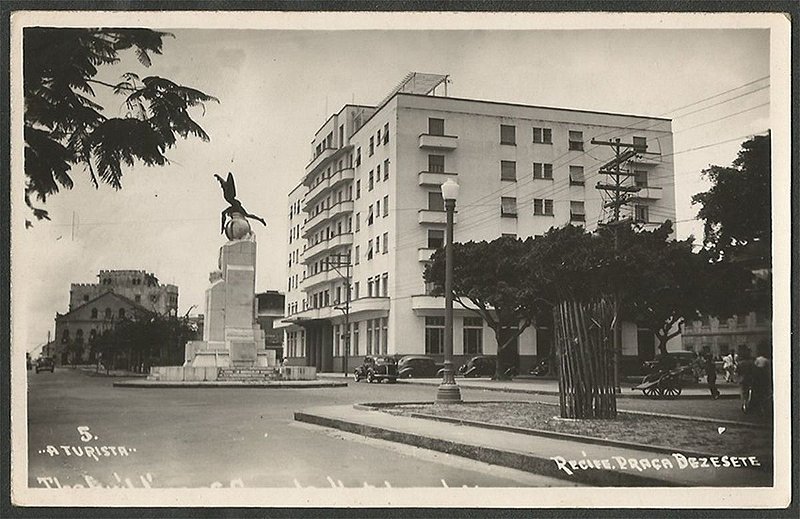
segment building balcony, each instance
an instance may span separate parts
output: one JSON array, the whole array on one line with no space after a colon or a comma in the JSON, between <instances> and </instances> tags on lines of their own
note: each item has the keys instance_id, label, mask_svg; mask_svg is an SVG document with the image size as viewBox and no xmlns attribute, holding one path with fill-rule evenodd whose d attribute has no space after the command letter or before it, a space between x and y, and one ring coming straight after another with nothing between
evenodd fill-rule
<instances>
[{"instance_id":1,"label":"building balcony","mask_svg":"<svg viewBox=\"0 0 800 519\"><path fill-rule=\"evenodd\" d=\"M639 191L634 194L633 197L639 199L650 199L657 200L662 198L662 187L642 187Z\"/></svg>"},{"instance_id":2,"label":"building balcony","mask_svg":"<svg viewBox=\"0 0 800 519\"><path fill-rule=\"evenodd\" d=\"M422 262L426 262L431 261L432 256L437 249L433 248L418 248L418 261Z\"/></svg>"},{"instance_id":3,"label":"building balcony","mask_svg":"<svg viewBox=\"0 0 800 519\"><path fill-rule=\"evenodd\" d=\"M339 279L338 274L333 270L326 271L322 271L315 274L304 279L301 284L301 290L306 292L321 285L326 284Z\"/></svg>"},{"instance_id":4,"label":"building balcony","mask_svg":"<svg viewBox=\"0 0 800 519\"><path fill-rule=\"evenodd\" d=\"M350 315L351 319L355 316L362 320L367 318L371 318L388 315L388 313L390 306L390 299L387 297L364 297L351 301L350 308ZM373 313L375 314L374 316L368 315Z\"/></svg>"},{"instance_id":5,"label":"building balcony","mask_svg":"<svg viewBox=\"0 0 800 519\"><path fill-rule=\"evenodd\" d=\"M443 172L439 172L421 171L418 175L418 184L421 186L439 186L449 179L456 181L457 179L457 173Z\"/></svg>"},{"instance_id":6,"label":"building balcony","mask_svg":"<svg viewBox=\"0 0 800 519\"><path fill-rule=\"evenodd\" d=\"M303 228L302 235L303 238L310 236L326 223L332 219L343 214L353 211L353 201L349 200L346 200L333 205L322 211L313 217L307 220Z\"/></svg>"},{"instance_id":7,"label":"building balcony","mask_svg":"<svg viewBox=\"0 0 800 519\"><path fill-rule=\"evenodd\" d=\"M325 148L320 154L313 158L305 168L306 174L304 181L304 185L309 185L310 182L316 169L335 155L340 150L335 148Z\"/></svg>"},{"instance_id":8,"label":"building balcony","mask_svg":"<svg viewBox=\"0 0 800 519\"><path fill-rule=\"evenodd\" d=\"M412 312L420 313L424 313L427 311L444 311L445 300L444 296L415 295L411 297ZM478 308L468 299L463 297L464 303L468 309ZM461 305L456 304L453 309L460 312L465 310Z\"/></svg>"},{"instance_id":9,"label":"building balcony","mask_svg":"<svg viewBox=\"0 0 800 519\"><path fill-rule=\"evenodd\" d=\"M305 194L303 206L303 211L308 213L312 207L316 204L321 197L327 193L330 187L330 178L321 181L320 183L313 187Z\"/></svg>"},{"instance_id":10,"label":"building balcony","mask_svg":"<svg viewBox=\"0 0 800 519\"><path fill-rule=\"evenodd\" d=\"M441 211L435 210L423 209L418 211L418 222L421 224L446 224L446 211L442 210ZM453 220L454 224L457 223L457 212L453 216Z\"/></svg>"},{"instance_id":11,"label":"building balcony","mask_svg":"<svg viewBox=\"0 0 800 519\"><path fill-rule=\"evenodd\" d=\"M352 181L355 175L353 168L345 168L335 172L330 176L329 181L329 188L335 188L348 181Z\"/></svg>"},{"instance_id":12,"label":"building balcony","mask_svg":"<svg viewBox=\"0 0 800 519\"><path fill-rule=\"evenodd\" d=\"M449 135L439 135L421 134L419 137L419 147L422 148L440 149L451 150L456 149L458 145L458 137Z\"/></svg>"},{"instance_id":13,"label":"building balcony","mask_svg":"<svg viewBox=\"0 0 800 519\"><path fill-rule=\"evenodd\" d=\"M353 237L352 233L344 233L334 236L327 240L322 241L306 249L302 261L305 264L313 263L320 254L331 251L340 247L347 246L351 246L353 241Z\"/></svg>"}]
</instances>

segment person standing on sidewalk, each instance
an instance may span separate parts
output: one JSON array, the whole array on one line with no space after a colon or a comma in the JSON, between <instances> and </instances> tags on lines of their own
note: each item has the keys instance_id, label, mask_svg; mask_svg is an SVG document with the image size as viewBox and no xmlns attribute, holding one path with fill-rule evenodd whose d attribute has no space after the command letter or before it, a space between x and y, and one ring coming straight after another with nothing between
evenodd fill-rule
<instances>
[{"instance_id":1,"label":"person standing on sidewalk","mask_svg":"<svg viewBox=\"0 0 800 519\"><path fill-rule=\"evenodd\" d=\"M742 405L742 410L745 414L749 412L753 396L753 382L755 366L750 356L749 350L746 346L742 346L739 351L736 366L736 371L737 381L740 385Z\"/></svg>"},{"instance_id":2,"label":"person standing on sidewalk","mask_svg":"<svg viewBox=\"0 0 800 519\"><path fill-rule=\"evenodd\" d=\"M719 399L720 393L716 386L716 366L712 356L710 353L705 355L704 363L704 367L708 386L712 396L714 400Z\"/></svg>"},{"instance_id":3,"label":"person standing on sidewalk","mask_svg":"<svg viewBox=\"0 0 800 519\"><path fill-rule=\"evenodd\" d=\"M723 369L725 376L725 382L732 382L734 375L734 361L733 354L730 352L723 357Z\"/></svg>"},{"instance_id":4,"label":"person standing on sidewalk","mask_svg":"<svg viewBox=\"0 0 800 519\"><path fill-rule=\"evenodd\" d=\"M772 402L772 371L771 362L768 357L770 348L769 344L765 342L760 342L757 349L758 355L753 362L754 366L753 379L753 393L756 400L756 410L764 416L769 416Z\"/></svg>"}]
</instances>

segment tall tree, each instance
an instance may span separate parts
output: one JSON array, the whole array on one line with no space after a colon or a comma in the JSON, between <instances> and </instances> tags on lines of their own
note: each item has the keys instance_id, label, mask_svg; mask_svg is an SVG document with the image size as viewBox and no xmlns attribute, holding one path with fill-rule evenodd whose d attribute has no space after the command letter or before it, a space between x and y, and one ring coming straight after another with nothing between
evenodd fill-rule
<instances>
[{"instance_id":1,"label":"tall tree","mask_svg":"<svg viewBox=\"0 0 800 519\"><path fill-rule=\"evenodd\" d=\"M25 104L24 127L26 188L25 201L37 219L49 219L47 211L33 205L33 197L44 203L49 195L73 186L72 169L82 166L96 188L102 182L120 190L123 165L131 167L138 161L148 166L167 164L166 150L174 146L178 137L194 136L208 142L209 136L190 116L189 109L217 99L198 90L180 85L159 76L140 77L132 72L125 73L121 82L113 84L96 79L99 67L119 63L121 52L132 49L143 66L151 66L150 54L161 54L163 39L171 34L145 29L125 29L111 28L95 29L30 27L23 31L23 77ZM126 112L123 117L107 117L94 96L97 87L125 97Z\"/></svg>"},{"instance_id":2,"label":"tall tree","mask_svg":"<svg viewBox=\"0 0 800 519\"><path fill-rule=\"evenodd\" d=\"M752 275L748 270L726 262L712 262L708 251L693 252L693 239L671 240L672 224L668 221L653 231L623 229L619 236L620 259L626 270L625 282L621 286L622 316L650 329L658 342L658 348L662 355L666 353L668 340L680 335L684 322L698 318L702 314L729 315L746 307L743 295L751 283Z\"/></svg>"},{"instance_id":3,"label":"tall tree","mask_svg":"<svg viewBox=\"0 0 800 519\"><path fill-rule=\"evenodd\" d=\"M533 240L529 239L524 241L508 237L502 237L490 242L480 242L454 243L453 287L454 301L482 318L493 331L497 345L497 358L495 378L507 378L506 371L517 363L518 353L514 347L518 338L536 319L537 314L547 307L546 302L541 299L535 286L536 279L530 275L524 260ZM442 295L444 288L445 264L444 249L435 252L424 274L425 281L434 284L433 295Z\"/></svg>"},{"instance_id":4,"label":"tall tree","mask_svg":"<svg viewBox=\"0 0 800 519\"><path fill-rule=\"evenodd\" d=\"M691 203L701 205L697 216L704 220L704 241L717 258L748 262L754 269L765 269L771 267L771 139L769 133L765 136L756 136L744 143L731 167L712 165L701 173L713 184L708 191L694 195Z\"/></svg>"}]
</instances>

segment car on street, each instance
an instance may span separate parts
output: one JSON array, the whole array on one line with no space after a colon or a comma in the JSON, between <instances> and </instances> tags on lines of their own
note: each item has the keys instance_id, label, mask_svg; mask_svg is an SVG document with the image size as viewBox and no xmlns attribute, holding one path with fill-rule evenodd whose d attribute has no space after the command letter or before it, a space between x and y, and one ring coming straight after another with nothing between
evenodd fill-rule
<instances>
[{"instance_id":1,"label":"car on street","mask_svg":"<svg viewBox=\"0 0 800 519\"><path fill-rule=\"evenodd\" d=\"M391 357L380 357L366 356L361 365L355 368L354 373L354 377L356 382L363 380L370 382L380 382L385 380L389 383L396 382L398 375L398 368L396 360Z\"/></svg>"},{"instance_id":2,"label":"car on street","mask_svg":"<svg viewBox=\"0 0 800 519\"><path fill-rule=\"evenodd\" d=\"M458 373L465 377L490 377L494 375L496 370L496 359L492 356L484 356L483 355L473 357L458 369Z\"/></svg>"},{"instance_id":3,"label":"car on street","mask_svg":"<svg viewBox=\"0 0 800 519\"><path fill-rule=\"evenodd\" d=\"M47 357L43 357L38 359L36 364L35 371L37 374L41 371L50 371L52 374L54 371L54 359Z\"/></svg>"},{"instance_id":4,"label":"car on street","mask_svg":"<svg viewBox=\"0 0 800 519\"><path fill-rule=\"evenodd\" d=\"M434 378L441 375L442 366L436 363L432 357L420 355L408 355L401 358L398 362L398 376L401 378Z\"/></svg>"},{"instance_id":5,"label":"car on street","mask_svg":"<svg viewBox=\"0 0 800 519\"><path fill-rule=\"evenodd\" d=\"M645 375L653 373L663 368L670 369L675 369L681 367L685 367L692 368L684 370L680 377L682 382L689 383L697 383L699 379L699 372L698 357L696 353L692 351L676 351L674 352L668 352L669 360L665 359L662 355L658 354L653 360L643 362L642 368Z\"/></svg>"}]
</instances>

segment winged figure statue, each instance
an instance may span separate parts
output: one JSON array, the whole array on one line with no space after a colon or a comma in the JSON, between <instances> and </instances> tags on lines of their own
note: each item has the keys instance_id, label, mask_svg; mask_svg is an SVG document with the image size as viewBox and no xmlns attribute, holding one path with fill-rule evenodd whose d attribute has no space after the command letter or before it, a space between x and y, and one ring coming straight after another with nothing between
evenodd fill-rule
<instances>
[{"instance_id":1,"label":"winged figure statue","mask_svg":"<svg viewBox=\"0 0 800 519\"><path fill-rule=\"evenodd\" d=\"M259 221L266 227L266 223L264 219L256 215L248 213L244 208L241 203L236 197L236 189L233 174L229 172L226 180L216 174L214 176L220 184L223 191L224 198L230 205L221 214L221 233L224 232L226 221L234 213L239 213L248 218Z\"/></svg>"}]
</instances>

